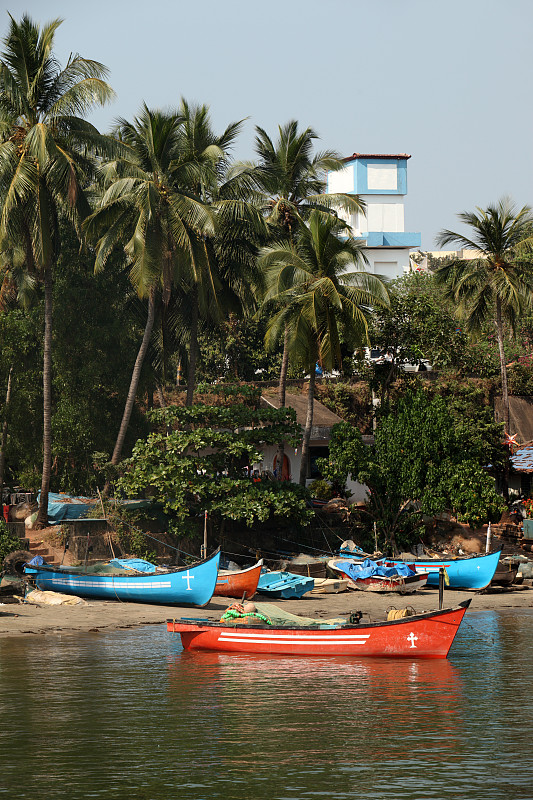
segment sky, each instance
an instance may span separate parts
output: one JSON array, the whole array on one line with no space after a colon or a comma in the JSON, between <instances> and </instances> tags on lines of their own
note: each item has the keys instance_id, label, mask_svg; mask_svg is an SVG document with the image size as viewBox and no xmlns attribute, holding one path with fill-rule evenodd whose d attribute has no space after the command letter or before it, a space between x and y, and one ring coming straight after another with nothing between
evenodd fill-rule
<instances>
[{"instance_id":1,"label":"sky","mask_svg":"<svg viewBox=\"0 0 533 800\"><path fill-rule=\"evenodd\" d=\"M59 17L64 20L56 35L56 53L63 64L71 52L100 61L109 69L109 82L117 94L116 101L94 112L89 119L102 131L107 131L119 115L131 120L145 101L150 108L176 108L181 98L209 105L215 129L221 132L232 120L247 119L233 154L237 160L253 158L254 125L260 125L274 138L279 126L295 118L303 128L312 127L320 137L317 147L337 150L343 156L359 153L408 153L408 194L406 198L405 231L421 232L423 249L436 249L435 236L443 228L465 232L455 216L510 196L518 206L533 203L533 172L532 139L533 105L531 101L533 0L319 0L186 0L0 0L0 37L7 33L8 11L16 20L26 13L41 24Z\"/></svg>"}]
</instances>

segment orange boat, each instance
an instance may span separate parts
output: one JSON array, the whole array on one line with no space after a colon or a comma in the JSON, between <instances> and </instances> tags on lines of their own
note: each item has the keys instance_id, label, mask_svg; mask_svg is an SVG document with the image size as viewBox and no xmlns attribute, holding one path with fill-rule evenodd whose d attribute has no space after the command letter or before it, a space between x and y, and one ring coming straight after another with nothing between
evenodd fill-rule
<instances>
[{"instance_id":1,"label":"orange boat","mask_svg":"<svg viewBox=\"0 0 533 800\"><path fill-rule=\"evenodd\" d=\"M219 570L213 597L214 596L221 596L233 598L242 599L246 591L246 599L251 599L256 593L261 570L263 565L263 559L260 559L256 564L246 569L236 571L224 570Z\"/></svg>"}]
</instances>

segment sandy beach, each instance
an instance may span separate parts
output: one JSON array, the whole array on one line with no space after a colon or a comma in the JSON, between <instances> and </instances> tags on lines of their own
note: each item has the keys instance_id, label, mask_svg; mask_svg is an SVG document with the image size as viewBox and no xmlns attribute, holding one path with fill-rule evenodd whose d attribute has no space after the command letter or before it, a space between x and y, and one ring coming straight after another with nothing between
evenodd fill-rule
<instances>
[{"instance_id":1,"label":"sandy beach","mask_svg":"<svg viewBox=\"0 0 533 800\"><path fill-rule=\"evenodd\" d=\"M205 608L193 608L107 601L86 601L81 605L39 606L26 603L0 605L0 637L27 635L93 633L109 630L131 628L149 624L163 624L166 619L184 616L218 619L226 607L235 601L225 598L214 598ZM275 600L257 595L254 601L277 602L288 611L305 616L324 618L342 615L358 610L362 611L366 620L383 620L389 607L402 608L410 605L418 612L438 609L438 589L426 589L416 594L407 596L353 591L327 595L308 595L298 600ZM533 588L528 586L482 592L445 590L444 607L451 607L466 599L472 600L469 614L489 609L516 609L533 608Z\"/></svg>"}]
</instances>

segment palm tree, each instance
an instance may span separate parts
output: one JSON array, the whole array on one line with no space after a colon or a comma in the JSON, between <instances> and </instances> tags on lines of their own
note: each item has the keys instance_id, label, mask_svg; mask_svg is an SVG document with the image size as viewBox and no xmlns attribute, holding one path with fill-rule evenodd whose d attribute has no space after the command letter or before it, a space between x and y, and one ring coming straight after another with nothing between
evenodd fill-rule
<instances>
[{"instance_id":1,"label":"palm tree","mask_svg":"<svg viewBox=\"0 0 533 800\"><path fill-rule=\"evenodd\" d=\"M102 153L112 144L82 117L95 105L102 105L113 97L113 91L105 81L107 70L102 64L73 55L62 69L53 52L55 33L61 22L58 18L40 28L26 15L18 23L11 17L0 62L0 239L21 245L24 249L26 270L44 286L43 435L43 464L38 526L46 526L52 450L51 427L52 301L54 271L60 248L59 219L62 214L76 225L90 210L82 188L94 165L88 154L97 149Z\"/></svg>"},{"instance_id":2,"label":"palm tree","mask_svg":"<svg viewBox=\"0 0 533 800\"><path fill-rule=\"evenodd\" d=\"M296 239L266 248L262 251L260 262L265 271L268 288L265 299L279 304L279 309L270 322L266 336L267 347L276 343L282 331L287 331L288 350L309 372L307 416L302 445L300 484L304 486L307 475L309 444L313 419L315 377L317 360L328 371L341 362L340 340L341 333L355 344L367 343L368 336L368 321L372 307L389 303L387 290L379 278L361 269L350 272L345 271L352 265L361 266L366 260L361 242L348 235L347 226L331 215L315 210L310 213L308 225L300 223Z\"/></svg>"},{"instance_id":3,"label":"palm tree","mask_svg":"<svg viewBox=\"0 0 533 800\"><path fill-rule=\"evenodd\" d=\"M255 149L258 157L258 164L249 170L249 176L257 191L257 202L271 227L272 241L290 240L298 232L300 220L307 219L314 208L336 216L336 209L341 208L351 212L364 210L364 202L357 196L346 194L325 194L325 172L341 169L345 164L335 151L327 150L313 154L314 141L319 137L311 127L299 132L297 121L293 120L278 128L277 142L273 142L264 129L256 127ZM285 390L289 356L288 333L282 330L279 335L284 337L284 350L279 385L279 401L281 406L285 406Z\"/></svg>"},{"instance_id":4,"label":"palm tree","mask_svg":"<svg viewBox=\"0 0 533 800\"><path fill-rule=\"evenodd\" d=\"M458 215L460 221L470 227L471 235L467 236L448 230L442 230L437 237L438 246L455 244L462 248L480 250L481 257L474 260L455 259L439 268L436 274L437 282L444 287L446 296L457 304L458 314L466 319L466 328L472 332L480 332L489 321L493 323L496 331L500 362L505 432L510 433L510 413L506 361L504 349L504 331L506 323L513 334L518 317L532 306L533 276L517 257L519 248L530 236L533 217L529 206L523 206L518 212L509 198L504 198L495 205L490 205L485 209L477 208L475 212L464 212Z\"/></svg>"},{"instance_id":5,"label":"palm tree","mask_svg":"<svg viewBox=\"0 0 533 800\"><path fill-rule=\"evenodd\" d=\"M219 325L231 310L241 312L254 301L252 288L257 281L254 240L266 234L264 222L257 210L246 198L248 189L238 170L233 173L229 160L229 153L242 126L242 121L230 123L220 136L213 131L207 105L192 105L182 98L179 113L182 119L178 140L178 156L172 167L172 175L174 186L194 193L212 212L215 228L209 233L205 232L198 238L198 247L203 251L203 258L197 259L188 284L183 284L185 303L188 309L189 357L186 405L192 405L198 354L198 332L200 326L211 328Z\"/></svg>"},{"instance_id":6,"label":"palm tree","mask_svg":"<svg viewBox=\"0 0 533 800\"><path fill-rule=\"evenodd\" d=\"M160 291L164 304L168 302L173 284L186 279L197 270L205 255L200 234L212 229L212 217L206 207L190 189L177 188L173 176L174 165L179 157L179 137L182 118L178 113L151 110L144 104L138 117L131 123L123 119L118 120L116 134L128 150L119 160L105 164L102 171L107 188L96 211L86 220L84 227L88 238L97 239L96 270L103 269L110 254L118 246L123 247L130 270L130 279L140 298L148 300L148 312L143 336L134 367L124 411L111 462L114 466L119 462L136 395L142 368L149 345L155 317L156 295Z\"/></svg>"}]
</instances>

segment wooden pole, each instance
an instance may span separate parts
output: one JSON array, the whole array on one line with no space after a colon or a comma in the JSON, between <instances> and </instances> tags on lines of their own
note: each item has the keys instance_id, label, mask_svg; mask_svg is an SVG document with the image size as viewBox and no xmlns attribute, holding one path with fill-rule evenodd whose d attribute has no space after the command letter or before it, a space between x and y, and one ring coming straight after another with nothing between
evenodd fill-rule
<instances>
[{"instance_id":1,"label":"wooden pole","mask_svg":"<svg viewBox=\"0 0 533 800\"><path fill-rule=\"evenodd\" d=\"M442 610L443 606L444 585L445 577L444 571L444 567L440 567L439 570L439 610Z\"/></svg>"},{"instance_id":2,"label":"wooden pole","mask_svg":"<svg viewBox=\"0 0 533 800\"><path fill-rule=\"evenodd\" d=\"M88 556L89 552L90 536L88 532L87 534L86 551L85 556L84 567L85 573L87 569Z\"/></svg>"},{"instance_id":3,"label":"wooden pole","mask_svg":"<svg viewBox=\"0 0 533 800\"><path fill-rule=\"evenodd\" d=\"M201 558L203 559L207 557L207 510L205 510L204 515L204 533L203 544L201 548Z\"/></svg>"},{"instance_id":4,"label":"wooden pole","mask_svg":"<svg viewBox=\"0 0 533 800\"><path fill-rule=\"evenodd\" d=\"M491 552L492 542L492 536L491 523L489 522L488 524L486 540L486 554L490 553Z\"/></svg>"}]
</instances>

